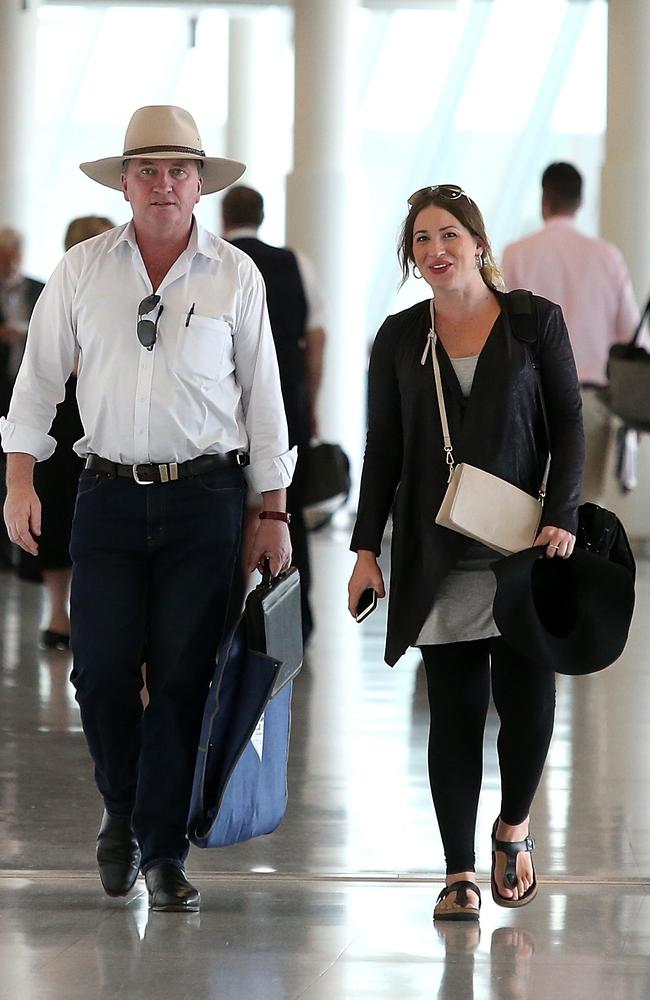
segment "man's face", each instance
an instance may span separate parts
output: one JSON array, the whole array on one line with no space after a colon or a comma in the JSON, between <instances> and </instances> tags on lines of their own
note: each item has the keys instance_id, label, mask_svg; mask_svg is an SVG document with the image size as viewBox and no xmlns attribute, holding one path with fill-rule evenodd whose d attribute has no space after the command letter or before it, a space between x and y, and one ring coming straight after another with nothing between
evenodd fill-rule
<instances>
[{"instance_id":1,"label":"man's face","mask_svg":"<svg viewBox=\"0 0 650 1000\"><path fill-rule=\"evenodd\" d=\"M126 173L122 175L122 186L125 199L130 203L136 226L150 226L156 229L177 229L181 231L189 228L194 207L200 199L202 179L199 174L197 161L186 159L153 159L137 158L129 161Z\"/></svg>"},{"instance_id":2,"label":"man's face","mask_svg":"<svg viewBox=\"0 0 650 1000\"><path fill-rule=\"evenodd\" d=\"M22 256L20 246L10 246L0 247L0 279L5 280L11 280L16 278L20 273L22 262Z\"/></svg>"}]
</instances>

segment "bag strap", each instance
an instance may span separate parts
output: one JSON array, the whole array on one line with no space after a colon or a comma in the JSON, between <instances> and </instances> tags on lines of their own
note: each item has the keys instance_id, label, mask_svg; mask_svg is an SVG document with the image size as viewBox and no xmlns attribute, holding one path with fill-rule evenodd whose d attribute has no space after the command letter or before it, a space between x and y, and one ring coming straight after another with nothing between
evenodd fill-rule
<instances>
[{"instance_id":1,"label":"bag strap","mask_svg":"<svg viewBox=\"0 0 650 1000\"><path fill-rule=\"evenodd\" d=\"M508 305L508 312L505 319L514 321L514 330L510 330L516 338L533 348L532 352L532 365L537 382L539 399L549 455L551 450L551 436L543 389L539 372L538 337L539 326L537 312L532 291L522 289L517 289L507 293Z\"/></svg>"},{"instance_id":2,"label":"bag strap","mask_svg":"<svg viewBox=\"0 0 650 1000\"><path fill-rule=\"evenodd\" d=\"M430 350L442 429L444 450L448 467L448 482L450 482L455 466L452 443L449 430L439 365L436 352L437 336L435 329L434 299L432 297L430 304L431 327L427 335L427 341L420 362L423 366L426 362L427 354ZM524 340L528 343L537 343L537 331L536 314L533 307L532 293L524 290L518 290L508 296L509 301L514 294L517 307L515 314L531 317L525 335L523 331L519 339ZM550 434L542 389L536 364L533 359L533 368L535 369L544 424L546 433L549 452L538 493L540 502L544 502L550 468ZM509 318L506 312L506 321Z\"/></svg>"},{"instance_id":3,"label":"bag strap","mask_svg":"<svg viewBox=\"0 0 650 1000\"><path fill-rule=\"evenodd\" d=\"M451 480L455 466L452 443L449 430L439 365L436 352L437 336L435 329L434 301L432 297L430 304L431 327L427 335L427 340L420 364L425 365L428 351L430 350L437 396L443 436L443 443L448 469L448 484Z\"/></svg>"},{"instance_id":4,"label":"bag strap","mask_svg":"<svg viewBox=\"0 0 650 1000\"><path fill-rule=\"evenodd\" d=\"M516 289L507 293L507 302L506 319L514 336L531 348L532 364L537 385L540 406L546 439L548 454L539 495L545 497L551 462L551 437L544 393L539 370L538 339L539 323L533 293L525 289Z\"/></svg>"},{"instance_id":5,"label":"bag strap","mask_svg":"<svg viewBox=\"0 0 650 1000\"><path fill-rule=\"evenodd\" d=\"M636 346L638 340L640 336L646 317L650 317L650 298L649 298L641 315L640 320L630 341L630 346Z\"/></svg>"}]
</instances>

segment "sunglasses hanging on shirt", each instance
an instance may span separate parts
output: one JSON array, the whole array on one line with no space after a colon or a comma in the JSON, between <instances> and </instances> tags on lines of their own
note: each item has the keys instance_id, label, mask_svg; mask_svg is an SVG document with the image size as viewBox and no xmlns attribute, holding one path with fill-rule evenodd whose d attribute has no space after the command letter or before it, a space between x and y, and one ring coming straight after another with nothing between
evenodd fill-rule
<instances>
[{"instance_id":1,"label":"sunglasses hanging on shirt","mask_svg":"<svg viewBox=\"0 0 650 1000\"><path fill-rule=\"evenodd\" d=\"M164 307L160 303L160 308L156 317L155 321L141 318L153 311L160 302L160 295L156 294L152 294L143 299L138 307L137 336L142 346L151 351L156 343L158 326Z\"/></svg>"}]
</instances>

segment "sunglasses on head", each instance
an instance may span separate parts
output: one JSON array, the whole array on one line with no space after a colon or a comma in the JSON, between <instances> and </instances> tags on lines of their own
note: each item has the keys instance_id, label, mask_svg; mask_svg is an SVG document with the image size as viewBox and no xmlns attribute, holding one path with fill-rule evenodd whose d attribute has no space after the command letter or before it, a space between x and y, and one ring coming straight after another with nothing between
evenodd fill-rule
<instances>
[{"instance_id":1,"label":"sunglasses on head","mask_svg":"<svg viewBox=\"0 0 650 1000\"><path fill-rule=\"evenodd\" d=\"M152 294L143 299L138 307L137 336L142 346L151 351L156 343L158 324L163 311L163 305L161 304L157 315L155 321L141 318L154 310L160 302L160 295Z\"/></svg>"},{"instance_id":2,"label":"sunglasses on head","mask_svg":"<svg viewBox=\"0 0 650 1000\"><path fill-rule=\"evenodd\" d=\"M447 200L456 200L462 196L469 197L460 186L450 184L443 184L441 185L427 186L417 190L407 199L409 207L413 206L415 202L419 200L421 196L426 195L434 196L438 195Z\"/></svg>"}]
</instances>

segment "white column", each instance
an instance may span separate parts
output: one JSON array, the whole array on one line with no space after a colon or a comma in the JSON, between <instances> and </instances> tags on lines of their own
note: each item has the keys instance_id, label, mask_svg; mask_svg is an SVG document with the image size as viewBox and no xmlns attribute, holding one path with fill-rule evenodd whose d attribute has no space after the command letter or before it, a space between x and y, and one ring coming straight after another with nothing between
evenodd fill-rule
<instances>
[{"instance_id":1,"label":"white column","mask_svg":"<svg viewBox=\"0 0 650 1000\"><path fill-rule=\"evenodd\" d=\"M311 258L329 304L325 372L319 412L321 437L343 443L357 469L362 448L365 413L365 370L366 336L359 297L365 287L363 270L374 249L365 243L362 211L355 182L357 161L353 137L353 123L357 105L354 44L356 0L294 0L295 82L294 168L287 180L287 245L302 250Z\"/></svg>"},{"instance_id":2,"label":"white column","mask_svg":"<svg viewBox=\"0 0 650 1000\"><path fill-rule=\"evenodd\" d=\"M0 225L11 224L25 233L29 225L30 186L36 154L32 144L35 97L35 76L37 21L36 0L1 0L0 5L0 38L2 46L2 57L0 61L0 164Z\"/></svg>"},{"instance_id":3,"label":"white column","mask_svg":"<svg viewBox=\"0 0 650 1000\"><path fill-rule=\"evenodd\" d=\"M226 156L246 162L248 170L242 182L254 185L255 143L255 43L256 29L255 14L238 14L230 14L229 24L228 118L226 140Z\"/></svg>"},{"instance_id":4,"label":"white column","mask_svg":"<svg viewBox=\"0 0 650 1000\"><path fill-rule=\"evenodd\" d=\"M650 118L650 71L645 47L639 40L650 38L650 4L645 0L608 0L608 71L606 157L602 173L601 216L601 234L621 248L626 259L639 303L644 304L650 292ZM612 486L608 491L606 503L620 514L630 536L650 541L650 436L644 435L640 451L639 484L635 492L622 498Z\"/></svg>"},{"instance_id":5,"label":"white column","mask_svg":"<svg viewBox=\"0 0 650 1000\"><path fill-rule=\"evenodd\" d=\"M608 71L606 156L602 174L601 225L603 236L618 245L624 253L639 301L646 300L650 290L650 165L650 70L645 46L639 44L639 39L650 39L650 4L645 0L610 0L608 7Z\"/></svg>"}]
</instances>

